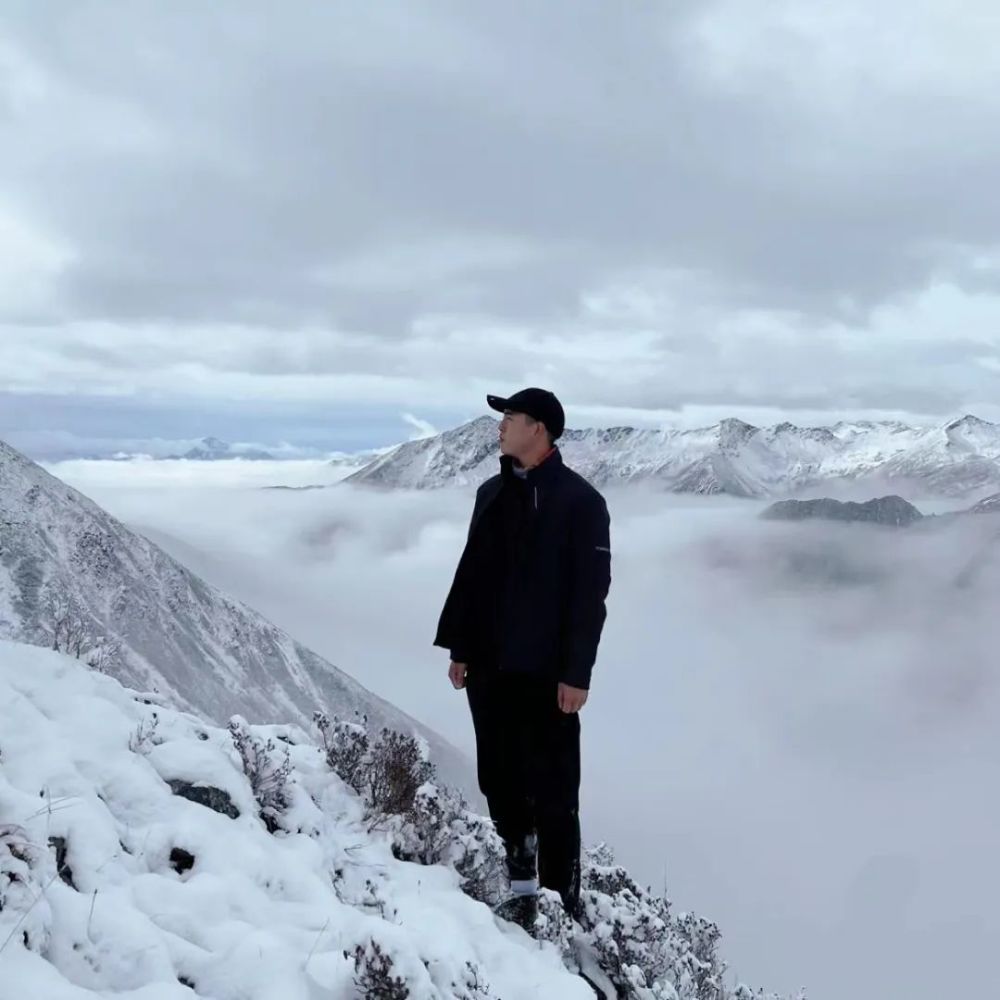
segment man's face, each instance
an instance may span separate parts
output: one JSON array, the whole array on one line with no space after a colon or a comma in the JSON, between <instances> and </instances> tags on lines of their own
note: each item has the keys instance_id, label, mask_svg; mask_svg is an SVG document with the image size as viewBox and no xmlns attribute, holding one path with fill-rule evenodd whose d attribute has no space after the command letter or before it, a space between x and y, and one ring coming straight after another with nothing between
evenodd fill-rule
<instances>
[{"instance_id":1,"label":"man's face","mask_svg":"<svg viewBox=\"0 0 1000 1000\"><path fill-rule=\"evenodd\" d=\"M499 423L499 433L500 449L503 454L518 458L523 455L530 453L537 443L538 435L543 432L542 426L524 413L505 412Z\"/></svg>"}]
</instances>

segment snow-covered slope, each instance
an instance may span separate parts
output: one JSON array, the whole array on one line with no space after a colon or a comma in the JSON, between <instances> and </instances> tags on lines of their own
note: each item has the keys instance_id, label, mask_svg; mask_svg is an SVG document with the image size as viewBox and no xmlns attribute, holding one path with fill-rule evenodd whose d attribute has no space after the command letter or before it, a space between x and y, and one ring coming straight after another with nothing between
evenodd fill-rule
<instances>
[{"instance_id":1,"label":"snow-covered slope","mask_svg":"<svg viewBox=\"0 0 1000 1000\"><path fill-rule=\"evenodd\" d=\"M570 925L554 893L544 896L536 938L492 915L496 895L474 878L501 865L502 851L488 823L423 776L403 813L373 814L366 781L346 783L348 757L329 754L297 725L249 726L235 718L225 730L165 707L62 654L0 640L0 1000L86 1000L124 996L136 1000L322 1000L594 1000L590 985L567 968L583 964L605 994L642 1000L775 1000L774 995L726 986L717 926L690 913L672 914L669 902L637 886L603 846L586 854L580 924Z\"/></svg>"},{"instance_id":2,"label":"snow-covered slope","mask_svg":"<svg viewBox=\"0 0 1000 1000\"><path fill-rule=\"evenodd\" d=\"M307 724L315 709L350 718L357 710L374 724L404 731L419 730L432 746L432 753L448 780L468 789L472 773L465 756L243 604L208 585L144 537L135 534L95 504L0 441L0 636L47 646L76 649L79 641L81 655L102 658L105 669L131 687L157 689L175 704L221 720L237 712L254 721L287 720Z\"/></svg>"},{"instance_id":3,"label":"snow-covered slope","mask_svg":"<svg viewBox=\"0 0 1000 1000\"><path fill-rule=\"evenodd\" d=\"M646 481L675 492L761 497L789 494L840 481L906 482L931 495L956 496L1000 488L1000 427L969 415L936 427L913 427L897 422L842 422L830 427L802 428L786 423L762 429L731 418L708 428L652 430L624 427L567 431L560 443L568 463L597 485ZM497 469L496 420L484 416L432 438L402 444L351 476L347 481L387 487L426 488L480 483Z\"/></svg>"},{"instance_id":4,"label":"snow-covered slope","mask_svg":"<svg viewBox=\"0 0 1000 1000\"><path fill-rule=\"evenodd\" d=\"M259 740L271 735L289 756L288 804L276 833L268 833L229 733L188 715L149 705L111 679L51 651L0 641L0 1000L86 1000L111 996L145 1000L311 1000L356 998L354 951L375 941L392 958L394 975L405 977L410 993L373 994L427 1000L452 997L594 1000L588 986L566 970L554 945L541 947L460 891L457 872L443 866L422 866L395 860L386 834L370 833L358 798L327 766L325 756L299 728L286 726L249 730ZM173 793L170 781L217 790L228 815Z\"/></svg>"}]
</instances>

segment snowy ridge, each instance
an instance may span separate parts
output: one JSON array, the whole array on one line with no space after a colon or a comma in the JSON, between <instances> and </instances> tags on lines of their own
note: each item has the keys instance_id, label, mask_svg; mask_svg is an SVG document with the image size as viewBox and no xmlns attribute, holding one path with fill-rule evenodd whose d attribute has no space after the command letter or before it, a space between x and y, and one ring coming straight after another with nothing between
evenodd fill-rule
<instances>
[{"instance_id":1,"label":"snowy ridge","mask_svg":"<svg viewBox=\"0 0 1000 1000\"><path fill-rule=\"evenodd\" d=\"M355 711L367 715L372 724L406 732L419 731L431 746L434 759L449 781L466 789L471 783L471 768L464 755L249 608L201 580L149 540L133 532L85 497L0 441L0 636L46 646L72 647L67 638L82 639L81 655L103 657L105 669L130 687L158 690L176 705L219 720L238 712L252 721L288 720L307 725L315 709L350 718ZM56 620L69 618L74 637L56 636Z\"/></svg>"},{"instance_id":2,"label":"snowy ridge","mask_svg":"<svg viewBox=\"0 0 1000 1000\"><path fill-rule=\"evenodd\" d=\"M559 443L568 463L597 486L643 481L673 492L758 497L785 495L837 482L908 482L929 495L956 496L1000 489L1000 427L971 415L934 427L913 427L897 422L842 422L829 427L800 428L787 422L762 429L732 418L707 428L650 430L627 427L567 431ZM478 484L497 471L496 420L485 416L432 438L401 444L348 478L348 482L386 487L429 488Z\"/></svg>"},{"instance_id":3,"label":"snowy ridge","mask_svg":"<svg viewBox=\"0 0 1000 1000\"><path fill-rule=\"evenodd\" d=\"M497 448L497 422L489 417L481 417L465 425L446 431L439 435L407 442L385 452L344 481L363 482L369 485L393 487L406 486L419 488L446 485L461 485L481 481L487 477L486 470L495 459Z\"/></svg>"},{"instance_id":4,"label":"snowy ridge","mask_svg":"<svg viewBox=\"0 0 1000 1000\"><path fill-rule=\"evenodd\" d=\"M715 925L688 912L673 916L668 902L636 886L603 845L587 855L582 925L573 932L553 893L542 901L549 910L533 941L520 929L497 919L450 854L406 859L406 838L430 835L465 852L471 840L487 853L492 834L483 818L462 813L464 844L436 807L451 794L425 781L413 794L428 804L422 820L372 825L368 801L344 781L327 754L299 726L250 726L232 719L228 731L167 708L62 654L0 641L0 1000L78 1000L122 995L141 1000L365 1000L594 1000L590 987L574 973L581 962L606 991L635 1000L778 1000L771 994L724 986Z\"/></svg>"}]
</instances>

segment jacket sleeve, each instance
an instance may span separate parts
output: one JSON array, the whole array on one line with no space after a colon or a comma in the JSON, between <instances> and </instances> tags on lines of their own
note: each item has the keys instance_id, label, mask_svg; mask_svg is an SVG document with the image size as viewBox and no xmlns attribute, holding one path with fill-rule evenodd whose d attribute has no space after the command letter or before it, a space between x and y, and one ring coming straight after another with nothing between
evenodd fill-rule
<instances>
[{"instance_id":1,"label":"jacket sleeve","mask_svg":"<svg viewBox=\"0 0 1000 1000\"><path fill-rule=\"evenodd\" d=\"M467 595L464 591L461 570L465 555L464 551L456 570L453 582L440 617L434 645L448 649L450 658L453 662L468 663L469 657L469 640L463 634L467 619L466 610ZM482 497L482 486L477 494L466 537L466 550L467 550L473 527L480 509Z\"/></svg>"},{"instance_id":2,"label":"jacket sleeve","mask_svg":"<svg viewBox=\"0 0 1000 1000\"><path fill-rule=\"evenodd\" d=\"M611 583L610 519L605 501L600 495L591 495L574 507L571 529L571 572L567 626L561 680L575 687L588 689L606 616L606 600Z\"/></svg>"}]
</instances>

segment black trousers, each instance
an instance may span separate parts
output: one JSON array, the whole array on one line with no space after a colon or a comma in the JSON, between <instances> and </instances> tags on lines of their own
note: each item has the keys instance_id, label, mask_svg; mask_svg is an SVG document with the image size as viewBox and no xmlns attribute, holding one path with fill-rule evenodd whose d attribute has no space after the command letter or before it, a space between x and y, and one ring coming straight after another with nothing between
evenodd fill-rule
<instances>
[{"instance_id":1,"label":"black trousers","mask_svg":"<svg viewBox=\"0 0 1000 1000\"><path fill-rule=\"evenodd\" d=\"M491 817L505 845L511 880L532 879L537 874L541 886L558 892L569 912L576 913L580 889L580 839L579 808L580 763L580 716L559 711L556 681L469 665L466 687L476 736L478 782L488 804Z\"/></svg>"}]
</instances>

